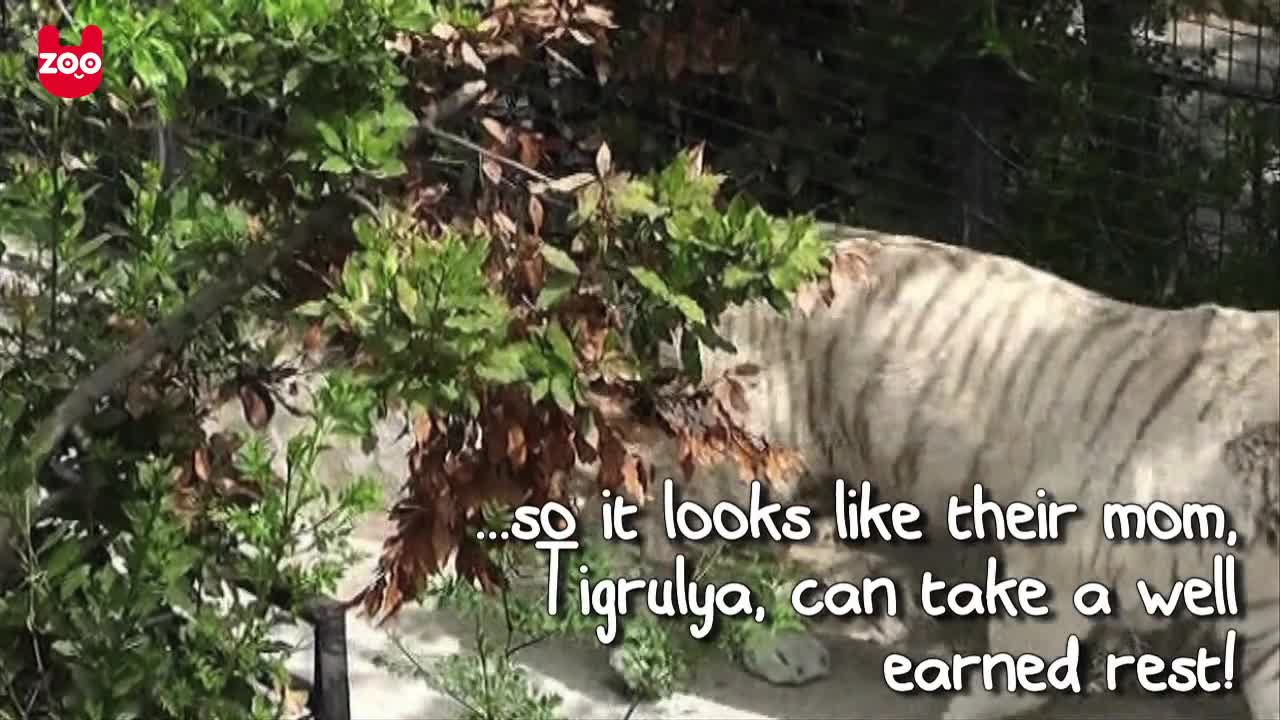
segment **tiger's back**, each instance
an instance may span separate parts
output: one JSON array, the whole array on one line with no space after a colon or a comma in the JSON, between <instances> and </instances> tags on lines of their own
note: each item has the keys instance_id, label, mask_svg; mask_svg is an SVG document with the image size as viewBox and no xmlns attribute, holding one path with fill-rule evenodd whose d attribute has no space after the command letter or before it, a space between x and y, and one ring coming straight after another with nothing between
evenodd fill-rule
<instances>
[{"instance_id":1,"label":"tiger's back","mask_svg":"<svg viewBox=\"0 0 1280 720\"><path fill-rule=\"evenodd\" d=\"M1115 587L1122 608L1138 606L1134 583L1141 578L1164 590L1178 577L1208 574L1214 552L1229 550L1241 559L1251 615L1235 625L1252 637L1250 699L1256 718L1280 715L1280 664L1280 581L1274 530L1280 516L1274 466L1280 447L1266 440L1280 428L1280 311L1252 312L1207 305L1178 310L1148 308L1112 300L1014 260L911 238L847 228L837 230L837 256L859 271L836 291L830 306L784 317L762 302L730 309L717 328L738 352L703 350L706 377L728 374L743 384L751 410L742 420L749 429L801 452L810 469L795 495L829 512L832 479L871 480L884 499L910 499L930 518L931 537L945 536L946 501L952 493L967 498L980 482L998 502L1035 501L1038 488L1082 508L1063 546L1012 544L1002 548L1008 575L1037 575L1058 589L1068 605L1056 608L1062 624L1031 635L996 620L989 632L994 644L1059 652L1068 632L1087 632L1089 626L1068 606L1074 585L1097 578ZM1116 543L1105 540L1099 523L1103 502L1150 503L1218 502L1228 510L1244 541L1229 549L1214 543ZM951 712L954 717L998 717L1018 704L979 693L957 696ZM1263 449L1250 470L1230 465L1226 448L1244 439ZM1130 611L1122 619L1141 629L1151 623ZM1040 647L1050 635L1056 648Z\"/></svg>"}]
</instances>

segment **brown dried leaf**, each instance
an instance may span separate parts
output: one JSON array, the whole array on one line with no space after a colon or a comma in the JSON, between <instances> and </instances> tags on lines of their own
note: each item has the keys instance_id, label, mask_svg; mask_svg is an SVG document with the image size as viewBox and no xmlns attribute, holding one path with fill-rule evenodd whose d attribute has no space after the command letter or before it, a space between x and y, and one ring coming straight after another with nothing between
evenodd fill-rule
<instances>
[{"instance_id":1,"label":"brown dried leaf","mask_svg":"<svg viewBox=\"0 0 1280 720\"><path fill-rule=\"evenodd\" d=\"M482 74L486 72L487 68L484 62L475 49L468 43L464 41L460 46L461 58L465 64Z\"/></svg>"},{"instance_id":2,"label":"brown dried leaf","mask_svg":"<svg viewBox=\"0 0 1280 720\"><path fill-rule=\"evenodd\" d=\"M196 479L202 482L209 480L211 466L209 452L206 447L197 447L193 454L192 470Z\"/></svg>"},{"instance_id":3,"label":"brown dried leaf","mask_svg":"<svg viewBox=\"0 0 1280 720\"><path fill-rule=\"evenodd\" d=\"M544 282L544 269L545 262L540 253L536 253L520 260L517 266L518 276L523 286L531 296L536 296L542 289Z\"/></svg>"},{"instance_id":4,"label":"brown dried leaf","mask_svg":"<svg viewBox=\"0 0 1280 720\"><path fill-rule=\"evenodd\" d=\"M567 427L565 420L572 419L558 412L555 424L545 429L541 436L542 440L541 451L539 459L542 469L549 475L556 470L569 472L575 465L577 458L572 439L572 431Z\"/></svg>"},{"instance_id":5,"label":"brown dried leaf","mask_svg":"<svg viewBox=\"0 0 1280 720\"><path fill-rule=\"evenodd\" d=\"M597 478L600 489L616 490L623 485L623 466L627 459L628 454L624 445L611 427L601 428L598 449L598 454L600 461Z\"/></svg>"},{"instance_id":6,"label":"brown dried leaf","mask_svg":"<svg viewBox=\"0 0 1280 720\"><path fill-rule=\"evenodd\" d=\"M607 177L610 173L612 169L612 160L611 151L607 143L601 143L595 157L595 162L598 175L602 178Z\"/></svg>"},{"instance_id":7,"label":"brown dried leaf","mask_svg":"<svg viewBox=\"0 0 1280 720\"><path fill-rule=\"evenodd\" d=\"M270 421L274 414L274 401L269 392L258 382L248 382L240 385L239 390L239 395L245 420L252 427L257 430L264 428Z\"/></svg>"},{"instance_id":8,"label":"brown dried leaf","mask_svg":"<svg viewBox=\"0 0 1280 720\"><path fill-rule=\"evenodd\" d=\"M455 564L460 577L475 580L479 582L483 591L487 593L492 593L502 588L505 584L500 572L483 547L478 544L473 538L468 537L459 546Z\"/></svg>"},{"instance_id":9,"label":"brown dried leaf","mask_svg":"<svg viewBox=\"0 0 1280 720\"><path fill-rule=\"evenodd\" d=\"M640 460L636 455L628 453L621 467L621 482L620 491L637 506L644 507L646 498L647 473Z\"/></svg>"},{"instance_id":10,"label":"brown dried leaf","mask_svg":"<svg viewBox=\"0 0 1280 720\"><path fill-rule=\"evenodd\" d=\"M540 234L544 219L544 210L542 204L535 195L530 195L528 202L528 212L534 235Z\"/></svg>"},{"instance_id":11,"label":"brown dried leaf","mask_svg":"<svg viewBox=\"0 0 1280 720\"><path fill-rule=\"evenodd\" d=\"M480 43L479 48L481 55L491 61L498 58L507 57L518 57L522 54L520 48L512 42L502 40L494 42L488 42Z\"/></svg>"},{"instance_id":12,"label":"brown dried leaf","mask_svg":"<svg viewBox=\"0 0 1280 720\"><path fill-rule=\"evenodd\" d=\"M583 5L579 12L584 19L592 23L601 27L613 29L618 27L613 21L612 11L599 5L588 3Z\"/></svg>"},{"instance_id":13,"label":"brown dried leaf","mask_svg":"<svg viewBox=\"0 0 1280 720\"><path fill-rule=\"evenodd\" d=\"M316 353L324 347L326 339L325 335L323 322L315 322L308 327L303 339L303 348L308 353Z\"/></svg>"},{"instance_id":14,"label":"brown dried leaf","mask_svg":"<svg viewBox=\"0 0 1280 720\"><path fill-rule=\"evenodd\" d=\"M546 29L555 26L557 22L557 9L549 3L538 3L536 4L527 4L520 7L519 12L525 24L534 30Z\"/></svg>"},{"instance_id":15,"label":"brown dried leaf","mask_svg":"<svg viewBox=\"0 0 1280 720\"><path fill-rule=\"evenodd\" d=\"M595 410L600 442L604 442L605 435L610 434L609 427L612 423L630 420L634 403L633 399L617 388L610 388L603 390L593 388L587 392L587 402Z\"/></svg>"},{"instance_id":16,"label":"brown dried leaf","mask_svg":"<svg viewBox=\"0 0 1280 720\"><path fill-rule=\"evenodd\" d=\"M514 236L518 229L516 223L504 212L496 209L493 213L493 220L499 231L508 236Z\"/></svg>"},{"instance_id":17,"label":"brown dried leaf","mask_svg":"<svg viewBox=\"0 0 1280 720\"><path fill-rule=\"evenodd\" d=\"M452 40L458 36L457 30L449 24L444 22L438 22L431 28L430 32L434 37L447 42Z\"/></svg>"},{"instance_id":18,"label":"brown dried leaf","mask_svg":"<svg viewBox=\"0 0 1280 720\"><path fill-rule=\"evenodd\" d=\"M415 443L420 446L425 446L432 437L434 426L433 420L429 414L423 413L414 420L413 429Z\"/></svg>"},{"instance_id":19,"label":"brown dried leaf","mask_svg":"<svg viewBox=\"0 0 1280 720\"><path fill-rule=\"evenodd\" d=\"M541 160L543 152L541 138L540 134L525 132L520 132L517 137L517 141L519 148L519 159L522 164L530 168L537 168Z\"/></svg>"},{"instance_id":20,"label":"brown dried leaf","mask_svg":"<svg viewBox=\"0 0 1280 720\"><path fill-rule=\"evenodd\" d=\"M492 183L496 185L501 182L503 173L501 165L497 162L489 158L484 158L481 162L481 168L484 175Z\"/></svg>"},{"instance_id":21,"label":"brown dried leaf","mask_svg":"<svg viewBox=\"0 0 1280 720\"><path fill-rule=\"evenodd\" d=\"M519 469L523 467L527 461L528 449L523 426L516 424L511 424L507 429L507 437L506 442L508 458L514 468Z\"/></svg>"},{"instance_id":22,"label":"brown dried leaf","mask_svg":"<svg viewBox=\"0 0 1280 720\"><path fill-rule=\"evenodd\" d=\"M576 191L580 188L595 181L595 177L588 173L575 173L575 174L560 178L553 181L547 185L548 189L561 193L570 194Z\"/></svg>"},{"instance_id":23,"label":"brown dried leaf","mask_svg":"<svg viewBox=\"0 0 1280 720\"><path fill-rule=\"evenodd\" d=\"M504 145L508 142L509 134L506 128L496 120L489 117L484 117L480 121L485 130L498 142Z\"/></svg>"},{"instance_id":24,"label":"brown dried leaf","mask_svg":"<svg viewBox=\"0 0 1280 720\"><path fill-rule=\"evenodd\" d=\"M690 175L695 177L703 175L704 169L705 142L699 142L690 149L688 154L689 160L688 166Z\"/></svg>"}]
</instances>

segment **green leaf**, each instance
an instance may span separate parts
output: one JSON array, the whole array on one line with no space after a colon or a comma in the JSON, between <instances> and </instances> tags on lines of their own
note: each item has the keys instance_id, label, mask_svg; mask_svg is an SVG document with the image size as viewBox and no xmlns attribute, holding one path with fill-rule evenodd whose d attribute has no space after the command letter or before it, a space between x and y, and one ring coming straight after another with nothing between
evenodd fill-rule
<instances>
[{"instance_id":1,"label":"green leaf","mask_svg":"<svg viewBox=\"0 0 1280 720\"><path fill-rule=\"evenodd\" d=\"M382 121L385 126L394 130L404 130L417 124L417 119L414 115L405 105L397 102L387 107L382 116Z\"/></svg>"},{"instance_id":2,"label":"green leaf","mask_svg":"<svg viewBox=\"0 0 1280 720\"><path fill-rule=\"evenodd\" d=\"M687 319L692 322L700 324L706 324L706 316L702 309L694 299L684 294L674 294L670 299L670 303Z\"/></svg>"},{"instance_id":3,"label":"green leaf","mask_svg":"<svg viewBox=\"0 0 1280 720\"><path fill-rule=\"evenodd\" d=\"M335 155L332 155L327 157L318 170L325 172L330 172L336 174L344 174L349 172L353 169L351 165L347 160Z\"/></svg>"},{"instance_id":4,"label":"green leaf","mask_svg":"<svg viewBox=\"0 0 1280 720\"><path fill-rule=\"evenodd\" d=\"M79 657L79 646L71 641L64 639L59 639L50 643L53 651L65 658L75 658Z\"/></svg>"},{"instance_id":5,"label":"green leaf","mask_svg":"<svg viewBox=\"0 0 1280 720\"><path fill-rule=\"evenodd\" d=\"M526 378L526 372L522 362L523 346L514 345L493 350L489 355L477 368L477 374L484 379L501 384L516 382Z\"/></svg>"},{"instance_id":6,"label":"green leaf","mask_svg":"<svg viewBox=\"0 0 1280 720\"><path fill-rule=\"evenodd\" d=\"M562 250L550 244L544 243L540 246L540 252L548 264L557 269L575 276L580 274L580 270L574 261Z\"/></svg>"},{"instance_id":7,"label":"green leaf","mask_svg":"<svg viewBox=\"0 0 1280 720\"><path fill-rule=\"evenodd\" d=\"M295 308L294 312L300 316L305 317L319 317L327 314L329 307L326 300L321 299L307 302Z\"/></svg>"},{"instance_id":8,"label":"green leaf","mask_svg":"<svg viewBox=\"0 0 1280 720\"><path fill-rule=\"evenodd\" d=\"M291 67L285 74L282 85L282 94L287 95L291 94L303 81L307 66L299 64Z\"/></svg>"},{"instance_id":9,"label":"green leaf","mask_svg":"<svg viewBox=\"0 0 1280 720\"><path fill-rule=\"evenodd\" d=\"M593 183L582 188L577 194L577 204L575 218L577 222L584 223L593 219L602 197L602 189L599 183Z\"/></svg>"},{"instance_id":10,"label":"green leaf","mask_svg":"<svg viewBox=\"0 0 1280 720\"><path fill-rule=\"evenodd\" d=\"M165 77L150 52L142 47L136 47L131 57L133 70L144 86L150 89L155 89L164 85Z\"/></svg>"},{"instance_id":11,"label":"green leaf","mask_svg":"<svg viewBox=\"0 0 1280 720\"><path fill-rule=\"evenodd\" d=\"M325 146L336 152L340 152L344 150L344 146L337 133L329 124L324 121L316 121L315 128L320 135Z\"/></svg>"},{"instance_id":12,"label":"green leaf","mask_svg":"<svg viewBox=\"0 0 1280 720\"><path fill-rule=\"evenodd\" d=\"M418 292L405 276L397 276L395 282L397 303L406 316L411 319L415 319L420 297Z\"/></svg>"},{"instance_id":13,"label":"green leaf","mask_svg":"<svg viewBox=\"0 0 1280 720\"><path fill-rule=\"evenodd\" d=\"M150 44L155 60L167 75L165 81L172 77L180 87L186 87L188 79L187 67L184 61L180 58L172 45L157 38L152 38Z\"/></svg>"},{"instance_id":14,"label":"green leaf","mask_svg":"<svg viewBox=\"0 0 1280 720\"><path fill-rule=\"evenodd\" d=\"M50 553L43 565L45 572L52 577L59 577L66 573L80 558L82 554L82 549L80 543L74 539L65 539Z\"/></svg>"},{"instance_id":15,"label":"green leaf","mask_svg":"<svg viewBox=\"0 0 1280 720\"><path fill-rule=\"evenodd\" d=\"M547 377L537 378L531 385L530 390L530 401L535 404L539 402L548 394L550 387L550 382Z\"/></svg>"},{"instance_id":16,"label":"green leaf","mask_svg":"<svg viewBox=\"0 0 1280 720\"><path fill-rule=\"evenodd\" d=\"M558 321L553 320L547 325L546 336L556 357L560 359L564 364L571 368L576 367L576 355L571 341Z\"/></svg>"},{"instance_id":17,"label":"green leaf","mask_svg":"<svg viewBox=\"0 0 1280 720\"><path fill-rule=\"evenodd\" d=\"M666 300L671 297L671 292L667 285L656 273L649 269L641 266L631 266L627 270L639 284L651 293L659 298Z\"/></svg>"},{"instance_id":18,"label":"green leaf","mask_svg":"<svg viewBox=\"0 0 1280 720\"><path fill-rule=\"evenodd\" d=\"M390 178L398 177L407 173L407 167L401 159L397 158L391 158L383 163L378 170L379 177Z\"/></svg>"},{"instance_id":19,"label":"green leaf","mask_svg":"<svg viewBox=\"0 0 1280 720\"><path fill-rule=\"evenodd\" d=\"M723 286L727 289L733 290L742 288L752 282L761 278L761 273L747 269L739 265L732 265L725 270L722 281Z\"/></svg>"},{"instance_id":20,"label":"green leaf","mask_svg":"<svg viewBox=\"0 0 1280 720\"><path fill-rule=\"evenodd\" d=\"M559 275L551 278L544 286L537 297L536 306L540 309L546 310L553 307L573 290L576 285L577 280L569 276Z\"/></svg>"},{"instance_id":21,"label":"green leaf","mask_svg":"<svg viewBox=\"0 0 1280 720\"><path fill-rule=\"evenodd\" d=\"M623 217L628 217L634 215L642 215L652 221L660 216L666 211L652 199L654 194L652 186L642 181L636 180L629 180L624 183L617 183L618 187L611 186L611 196L614 206Z\"/></svg>"},{"instance_id":22,"label":"green leaf","mask_svg":"<svg viewBox=\"0 0 1280 720\"><path fill-rule=\"evenodd\" d=\"M553 399L560 408L567 413L572 415L575 411L576 405L572 388L572 376L562 374L558 374L551 377L550 388Z\"/></svg>"},{"instance_id":23,"label":"green leaf","mask_svg":"<svg viewBox=\"0 0 1280 720\"><path fill-rule=\"evenodd\" d=\"M83 260L96 251L112 238L112 234L104 232L77 247L74 252L66 261L70 264L74 264ZM4 247L0 243L0 255L3 255Z\"/></svg>"}]
</instances>

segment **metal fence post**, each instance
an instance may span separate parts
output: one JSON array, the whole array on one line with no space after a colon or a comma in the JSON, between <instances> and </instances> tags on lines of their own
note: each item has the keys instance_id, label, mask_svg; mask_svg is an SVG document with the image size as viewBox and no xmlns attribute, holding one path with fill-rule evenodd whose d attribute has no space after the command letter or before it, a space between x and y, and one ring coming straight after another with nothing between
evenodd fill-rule
<instances>
[{"instance_id":1,"label":"metal fence post","mask_svg":"<svg viewBox=\"0 0 1280 720\"><path fill-rule=\"evenodd\" d=\"M314 644L313 686L309 706L316 720L351 720L349 677L347 667L346 604L326 598L315 601L307 611L314 628Z\"/></svg>"}]
</instances>

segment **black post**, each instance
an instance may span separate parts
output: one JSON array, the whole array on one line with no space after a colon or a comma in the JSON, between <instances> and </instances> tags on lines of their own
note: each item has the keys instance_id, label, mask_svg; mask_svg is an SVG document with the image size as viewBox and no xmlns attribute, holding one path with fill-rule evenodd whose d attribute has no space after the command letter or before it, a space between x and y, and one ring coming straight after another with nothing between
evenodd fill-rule
<instances>
[{"instance_id":1,"label":"black post","mask_svg":"<svg viewBox=\"0 0 1280 720\"><path fill-rule=\"evenodd\" d=\"M314 653L313 686L309 702L309 707L316 720L351 720L349 683L347 665L346 618L347 604L326 598L313 603L306 613L314 626Z\"/></svg>"}]
</instances>

